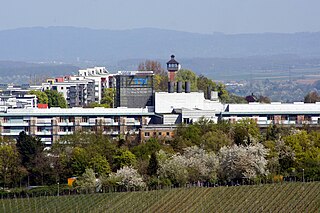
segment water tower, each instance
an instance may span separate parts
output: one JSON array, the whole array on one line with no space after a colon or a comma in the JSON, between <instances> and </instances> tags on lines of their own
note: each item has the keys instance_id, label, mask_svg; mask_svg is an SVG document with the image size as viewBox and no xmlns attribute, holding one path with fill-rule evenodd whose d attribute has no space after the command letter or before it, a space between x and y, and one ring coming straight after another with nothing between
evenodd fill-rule
<instances>
[{"instance_id":1,"label":"water tower","mask_svg":"<svg viewBox=\"0 0 320 213\"><path fill-rule=\"evenodd\" d=\"M173 55L171 55L171 60L167 62L167 66L168 76L169 82L175 82L175 77L177 70L178 72L180 68L180 64L174 59L176 57Z\"/></svg>"}]
</instances>

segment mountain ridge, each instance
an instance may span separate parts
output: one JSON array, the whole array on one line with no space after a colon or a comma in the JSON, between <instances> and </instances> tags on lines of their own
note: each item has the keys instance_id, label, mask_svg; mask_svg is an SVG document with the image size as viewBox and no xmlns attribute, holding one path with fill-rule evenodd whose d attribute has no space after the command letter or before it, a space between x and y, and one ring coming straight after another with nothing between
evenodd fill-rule
<instances>
[{"instance_id":1,"label":"mountain ridge","mask_svg":"<svg viewBox=\"0 0 320 213\"><path fill-rule=\"evenodd\" d=\"M153 28L144 28L124 30L116 30L96 29L72 27L55 26L51 27L37 27L21 28L5 30L0 31L0 60L27 61L59 61L67 63L72 63L80 61L90 61L98 63L114 63L120 60L136 58L167 58L172 52L181 58L208 58L212 57L233 58L237 58L261 55L293 54L305 57L320 57L320 37L320 32L278 33L238 34L225 34L221 33L205 34Z\"/></svg>"}]
</instances>

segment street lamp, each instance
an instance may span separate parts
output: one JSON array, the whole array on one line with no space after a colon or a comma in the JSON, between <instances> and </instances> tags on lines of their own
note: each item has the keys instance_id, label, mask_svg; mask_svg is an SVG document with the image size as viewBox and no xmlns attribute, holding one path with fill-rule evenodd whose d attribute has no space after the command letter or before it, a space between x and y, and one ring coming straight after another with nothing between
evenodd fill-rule
<instances>
[{"instance_id":1,"label":"street lamp","mask_svg":"<svg viewBox=\"0 0 320 213\"><path fill-rule=\"evenodd\" d=\"M58 189L57 196L59 196L59 182L57 183Z\"/></svg>"},{"instance_id":2,"label":"street lamp","mask_svg":"<svg viewBox=\"0 0 320 213\"><path fill-rule=\"evenodd\" d=\"M304 181L304 169L302 169L303 173L303 183Z\"/></svg>"}]
</instances>

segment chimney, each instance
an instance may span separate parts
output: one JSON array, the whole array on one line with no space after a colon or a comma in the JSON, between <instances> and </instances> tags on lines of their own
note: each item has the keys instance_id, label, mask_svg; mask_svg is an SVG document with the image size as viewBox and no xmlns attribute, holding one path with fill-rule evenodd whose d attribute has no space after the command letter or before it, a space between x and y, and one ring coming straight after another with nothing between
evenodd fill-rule
<instances>
[{"instance_id":1,"label":"chimney","mask_svg":"<svg viewBox=\"0 0 320 213\"><path fill-rule=\"evenodd\" d=\"M177 93L182 93L182 89L183 91L182 86L182 82L177 82Z\"/></svg>"},{"instance_id":2,"label":"chimney","mask_svg":"<svg viewBox=\"0 0 320 213\"><path fill-rule=\"evenodd\" d=\"M168 93L174 93L174 82L168 82Z\"/></svg>"},{"instance_id":3,"label":"chimney","mask_svg":"<svg viewBox=\"0 0 320 213\"><path fill-rule=\"evenodd\" d=\"M211 100L211 90L212 90L210 85L209 87L208 85L207 90L207 99Z\"/></svg>"},{"instance_id":4,"label":"chimney","mask_svg":"<svg viewBox=\"0 0 320 213\"><path fill-rule=\"evenodd\" d=\"M185 83L185 93L190 93L191 89L190 88L190 83L191 82L187 81Z\"/></svg>"}]
</instances>

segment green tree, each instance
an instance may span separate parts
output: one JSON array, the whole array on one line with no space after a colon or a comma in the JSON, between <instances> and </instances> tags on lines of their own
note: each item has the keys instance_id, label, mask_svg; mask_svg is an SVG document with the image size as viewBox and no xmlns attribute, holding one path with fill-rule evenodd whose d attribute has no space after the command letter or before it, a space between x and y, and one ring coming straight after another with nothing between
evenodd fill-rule
<instances>
[{"instance_id":1,"label":"green tree","mask_svg":"<svg viewBox=\"0 0 320 213\"><path fill-rule=\"evenodd\" d=\"M205 133L201 136L201 145L204 149L210 151L214 151L216 154L222 147L226 146L230 146L233 144L233 140L226 134L223 131L219 130L212 130L214 131L209 131Z\"/></svg>"},{"instance_id":2,"label":"green tree","mask_svg":"<svg viewBox=\"0 0 320 213\"><path fill-rule=\"evenodd\" d=\"M168 75L166 73L162 73L160 74L155 74L153 80L154 86L154 90L157 91L166 91L167 89L167 84L169 80L168 79Z\"/></svg>"},{"instance_id":3,"label":"green tree","mask_svg":"<svg viewBox=\"0 0 320 213\"><path fill-rule=\"evenodd\" d=\"M12 185L17 181L17 177L19 176L20 163L19 154L16 149L16 148L13 143L3 143L1 144L0 145L0 171L1 183L2 181L4 187L6 187L10 184Z\"/></svg>"},{"instance_id":4,"label":"green tree","mask_svg":"<svg viewBox=\"0 0 320 213\"><path fill-rule=\"evenodd\" d=\"M177 83L179 81L184 82L189 81L191 85L191 91L196 91L198 90L197 83L197 76L193 71L185 69L182 69L178 71L176 75L176 79ZM183 87L184 89L184 85L183 83Z\"/></svg>"},{"instance_id":5,"label":"green tree","mask_svg":"<svg viewBox=\"0 0 320 213\"><path fill-rule=\"evenodd\" d=\"M106 158L100 155L95 155L89 162L89 167L96 173L100 176L101 175L109 174L111 171L109 163Z\"/></svg>"},{"instance_id":6,"label":"green tree","mask_svg":"<svg viewBox=\"0 0 320 213\"><path fill-rule=\"evenodd\" d=\"M319 179L320 177L320 148L318 139L320 135L319 133L313 132L310 134L303 130L297 130L291 134L283 138L284 143L292 149L294 153L294 161L292 167L298 176L302 179L302 173L304 173L305 177Z\"/></svg>"},{"instance_id":7,"label":"green tree","mask_svg":"<svg viewBox=\"0 0 320 213\"><path fill-rule=\"evenodd\" d=\"M82 189L87 191L88 192L92 193L96 190L97 184L97 183L94 171L92 169L88 168L84 170L85 171L76 182L76 185L80 187Z\"/></svg>"},{"instance_id":8,"label":"green tree","mask_svg":"<svg viewBox=\"0 0 320 213\"><path fill-rule=\"evenodd\" d=\"M45 92L48 98L48 103L49 107L54 107L67 108L67 103L63 96L62 95L62 94L55 90L46 90Z\"/></svg>"},{"instance_id":9,"label":"green tree","mask_svg":"<svg viewBox=\"0 0 320 213\"><path fill-rule=\"evenodd\" d=\"M30 169L34 166L34 162L33 162L38 154L42 152L43 152L44 146L41 141L40 138L33 137L28 135L23 131L18 135L16 146L21 158L22 165L28 169Z\"/></svg>"},{"instance_id":10,"label":"green tree","mask_svg":"<svg viewBox=\"0 0 320 213\"><path fill-rule=\"evenodd\" d=\"M261 134L260 135L260 130L256 122L252 119L241 119L233 125L233 132L234 142L238 145L243 144L250 145L248 144L259 142Z\"/></svg>"},{"instance_id":11,"label":"green tree","mask_svg":"<svg viewBox=\"0 0 320 213\"><path fill-rule=\"evenodd\" d=\"M28 94L32 95L36 95L37 99L37 102L41 104L48 104L48 97L46 93L41 91L33 90L29 91Z\"/></svg>"},{"instance_id":12,"label":"green tree","mask_svg":"<svg viewBox=\"0 0 320 213\"><path fill-rule=\"evenodd\" d=\"M75 148L74 148L71 161L71 166L73 173L73 175L78 176L82 175L85 172L86 168L89 168L89 161L91 160L89 155L85 148L77 147Z\"/></svg>"},{"instance_id":13,"label":"green tree","mask_svg":"<svg viewBox=\"0 0 320 213\"><path fill-rule=\"evenodd\" d=\"M103 92L103 96L101 100L101 104L102 104L107 108L112 108L114 104L115 91L114 88L105 88Z\"/></svg>"},{"instance_id":14,"label":"green tree","mask_svg":"<svg viewBox=\"0 0 320 213\"><path fill-rule=\"evenodd\" d=\"M131 150L134 155L135 155L138 160L147 160L149 159L151 154L160 150L162 146L161 145L155 138L152 138L150 139L144 143L140 144L139 145L132 148Z\"/></svg>"},{"instance_id":15,"label":"green tree","mask_svg":"<svg viewBox=\"0 0 320 213\"><path fill-rule=\"evenodd\" d=\"M41 156L43 154L44 146L39 138L27 135L23 130L18 136L16 145L18 152L19 152L22 165L28 171L29 175L29 180L27 181L31 181L32 184L38 184L38 173L36 161L37 157Z\"/></svg>"},{"instance_id":16,"label":"green tree","mask_svg":"<svg viewBox=\"0 0 320 213\"><path fill-rule=\"evenodd\" d=\"M159 170L159 165L156 154L154 151L151 155L148 166L147 170L147 174L150 176L156 176L157 174L158 168Z\"/></svg>"},{"instance_id":17,"label":"green tree","mask_svg":"<svg viewBox=\"0 0 320 213\"><path fill-rule=\"evenodd\" d=\"M128 150L123 149L119 149L117 153L114 157L114 169L116 170L121 168L125 166L132 166L136 164L136 157L133 153Z\"/></svg>"}]
</instances>

